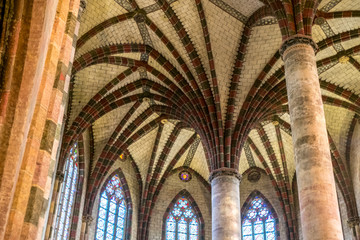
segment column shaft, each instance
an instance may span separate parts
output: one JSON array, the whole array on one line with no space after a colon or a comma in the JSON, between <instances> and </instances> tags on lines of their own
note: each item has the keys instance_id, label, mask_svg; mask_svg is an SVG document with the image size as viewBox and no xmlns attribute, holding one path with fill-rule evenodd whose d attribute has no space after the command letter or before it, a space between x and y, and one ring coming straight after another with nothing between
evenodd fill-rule
<instances>
[{"instance_id":1,"label":"column shaft","mask_svg":"<svg viewBox=\"0 0 360 240\"><path fill-rule=\"evenodd\" d=\"M302 229L303 237L307 240L338 240L343 238L333 171L328 140L325 118L316 64L315 54L311 39L308 39L309 43L304 43L304 38L300 38L303 40L289 46L284 46L288 43L286 41L283 46L287 47L283 55L285 66L285 73L291 121L296 167Z\"/></svg>"},{"instance_id":2,"label":"column shaft","mask_svg":"<svg viewBox=\"0 0 360 240\"><path fill-rule=\"evenodd\" d=\"M241 218L240 201L239 186L240 180L240 175L234 172L230 172L232 174L228 174L229 172L218 172L212 174L211 187L212 213L212 240L241 240Z\"/></svg>"}]
</instances>

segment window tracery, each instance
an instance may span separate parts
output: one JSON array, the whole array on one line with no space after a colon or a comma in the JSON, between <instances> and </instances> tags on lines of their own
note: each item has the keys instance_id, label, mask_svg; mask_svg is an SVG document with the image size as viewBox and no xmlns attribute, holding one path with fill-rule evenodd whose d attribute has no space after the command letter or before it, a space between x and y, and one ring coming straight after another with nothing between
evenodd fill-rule
<instances>
[{"instance_id":1,"label":"window tracery","mask_svg":"<svg viewBox=\"0 0 360 240\"><path fill-rule=\"evenodd\" d=\"M191 202L188 198L184 196L180 196L169 210L164 222L165 228L165 240L197 240L201 239L201 229L200 219Z\"/></svg>"},{"instance_id":2,"label":"window tracery","mask_svg":"<svg viewBox=\"0 0 360 240\"><path fill-rule=\"evenodd\" d=\"M64 175L63 181L64 181L61 188L61 192L58 205L54 237L56 239L68 239L70 230L70 224L72 217L74 201L76 193L77 186L79 173L78 158L78 147L76 142L71 149L67 159L66 159Z\"/></svg>"},{"instance_id":3,"label":"window tracery","mask_svg":"<svg viewBox=\"0 0 360 240\"><path fill-rule=\"evenodd\" d=\"M100 201L99 205L96 229L96 234L95 239L100 240L106 239L107 240L121 240L125 239L125 231L127 222L128 210L124 192L123 188L121 185L119 175L115 173L107 182L103 191L100 196Z\"/></svg>"},{"instance_id":4,"label":"window tracery","mask_svg":"<svg viewBox=\"0 0 360 240\"><path fill-rule=\"evenodd\" d=\"M263 197L258 194L253 194L254 196L249 199L248 203L243 211L242 218L242 240L277 240L277 222L276 213L273 212L272 208Z\"/></svg>"}]
</instances>

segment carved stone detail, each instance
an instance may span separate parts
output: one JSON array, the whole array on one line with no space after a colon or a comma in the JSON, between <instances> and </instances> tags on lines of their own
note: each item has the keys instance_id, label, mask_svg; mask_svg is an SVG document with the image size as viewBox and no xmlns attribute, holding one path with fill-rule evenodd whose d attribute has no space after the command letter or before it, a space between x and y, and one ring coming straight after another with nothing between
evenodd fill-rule
<instances>
[{"instance_id":1,"label":"carved stone detail","mask_svg":"<svg viewBox=\"0 0 360 240\"><path fill-rule=\"evenodd\" d=\"M251 171L248 175L248 181L252 182L256 182L260 180L261 176L261 173L259 171L255 170L253 171Z\"/></svg>"},{"instance_id":2,"label":"carved stone detail","mask_svg":"<svg viewBox=\"0 0 360 240\"><path fill-rule=\"evenodd\" d=\"M237 170L229 168L220 168L215 170L210 174L209 181L210 182L216 178L222 176L233 176L235 177L241 182L242 177L241 174L239 174Z\"/></svg>"},{"instance_id":3,"label":"carved stone detail","mask_svg":"<svg viewBox=\"0 0 360 240\"><path fill-rule=\"evenodd\" d=\"M64 180L64 173L61 171L57 171L56 174L56 178L59 182L63 182Z\"/></svg>"},{"instance_id":4,"label":"carved stone detail","mask_svg":"<svg viewBox=\"0 0 360 240\"><path fill-rule=\"evenodd\" d=\"M309 45L313 48L315 53L318 51L318 47L311 37L304 35L294 35L283 42L282 46L281 46L279 51L283 59L286 54L286 52L290 47L294 47L296 45Z\"/></svg>"},{"instance_id":5,"label":"carved stone detail","mask_svg":"<svg viewBox=\"0 0 360 240\"><path fill-rule=\"evenodd\" d=\"M87 214L88 215L83 215L82 220L84 222L87 224L90 224L93 220L92 216L91 216Z\"/></svg>"},{"instance_id":6,"label":"carved stone detail","mask_svg":"<svg viewBox=\"0 0 360 240\"><path fill-rule=\"evenodd\" d=\"M348 224L350 228L354 228L354 227L359 225L360 223L360 218L358 217L352 217L354 218L349 218L347 221Z\"/></svg>"}]
</instances>

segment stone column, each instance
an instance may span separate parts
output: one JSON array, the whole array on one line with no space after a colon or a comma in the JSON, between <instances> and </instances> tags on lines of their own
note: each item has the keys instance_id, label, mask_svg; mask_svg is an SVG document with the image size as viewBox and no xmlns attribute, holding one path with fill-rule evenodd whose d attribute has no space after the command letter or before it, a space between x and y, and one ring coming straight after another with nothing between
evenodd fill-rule
<instances>
[{"instance_id":1,"label":"stone column","mask_svg":"<svg viewBox=\"0 0 360 240\"><path fill-rule=\"evenodd\" d=\"M88 238L88 228L91 224L93 220L92 216L90 215L83 215L82 222L80 238L80 240L84 240Z\"/></svg>"},{"instance_id":2,"label":"stone column","mask_svg":"<svg viewBox=\"0 0 360 240\"><path fill-rule=\"evenodd\" d=\"M352 230L352 239L355 240L360 240L360 219L359 217L355 217L353 218L349 218L347 222L349 226Z\"/></svg>"},{"instance_id":3,"label":"stone column","mask_svg":"<svg viewBox=\"0 0 360 240\"><path fill-rule=\"evenodd\" d=\"M239 185L241 180L241 176L236 170L227 168L222 168L216 170L212 172L209 180L211 184L212 216L212 240L241 240L241 217L240 200Z\"/></svg>"},{"instance_id":4,"label":"stone column","mask_svg":"<svg viewBox=\"0 0 360 240\"><path fill-rule=\"evenodd\" d=\"M299 35L295 35L283 43L280 52L285 63L285 73L292 131L292 136L295 156L300 208L302 231L305 240L336 240L343 239L342 230L332 165L327 133L324 112L317 71L315 53L317 46L310 37Z\"/></svg>"}]
</instances>

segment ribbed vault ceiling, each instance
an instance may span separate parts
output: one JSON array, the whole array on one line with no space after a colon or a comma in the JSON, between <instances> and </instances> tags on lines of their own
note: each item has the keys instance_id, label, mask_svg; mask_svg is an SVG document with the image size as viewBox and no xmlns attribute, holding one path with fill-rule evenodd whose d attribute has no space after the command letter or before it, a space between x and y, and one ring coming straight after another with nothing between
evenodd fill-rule
<instances>
[{"instance_id":1,"label":"ribbed vault ceiling","mask_svg":"<svg viewBox=\"0 0 360 240\"><path fill-rule=\"evenodd\" d=\"M74 63L66 135L68 139L75 140L84 129L91 128L93 140L92 177L99 178L123 152L140 174L144 188L147 177L157 182L173 169L184 166L191 168L207 180L211 169L215 168L210 155L215 147L225 146L216 136L238 136L237 143L242 152L227 152L232 160L227 163L238 168L241 174L251 167L262 168L275 177L294 177L295 167L284 77L283 63L278 52L282 41L279 27L275 18L264 1L250 0L139 0L87 0L86 11L82 16ZM313 39L320 45L317 57L328 131L332 145L332 153L346 165L347 161L347 144L353 123L360 112L360 17L360 0L324 0L320 4L313 28ZM353 11L352 15L339 13L334 17L331 12Z\"/></svg>"}]
</instances>

